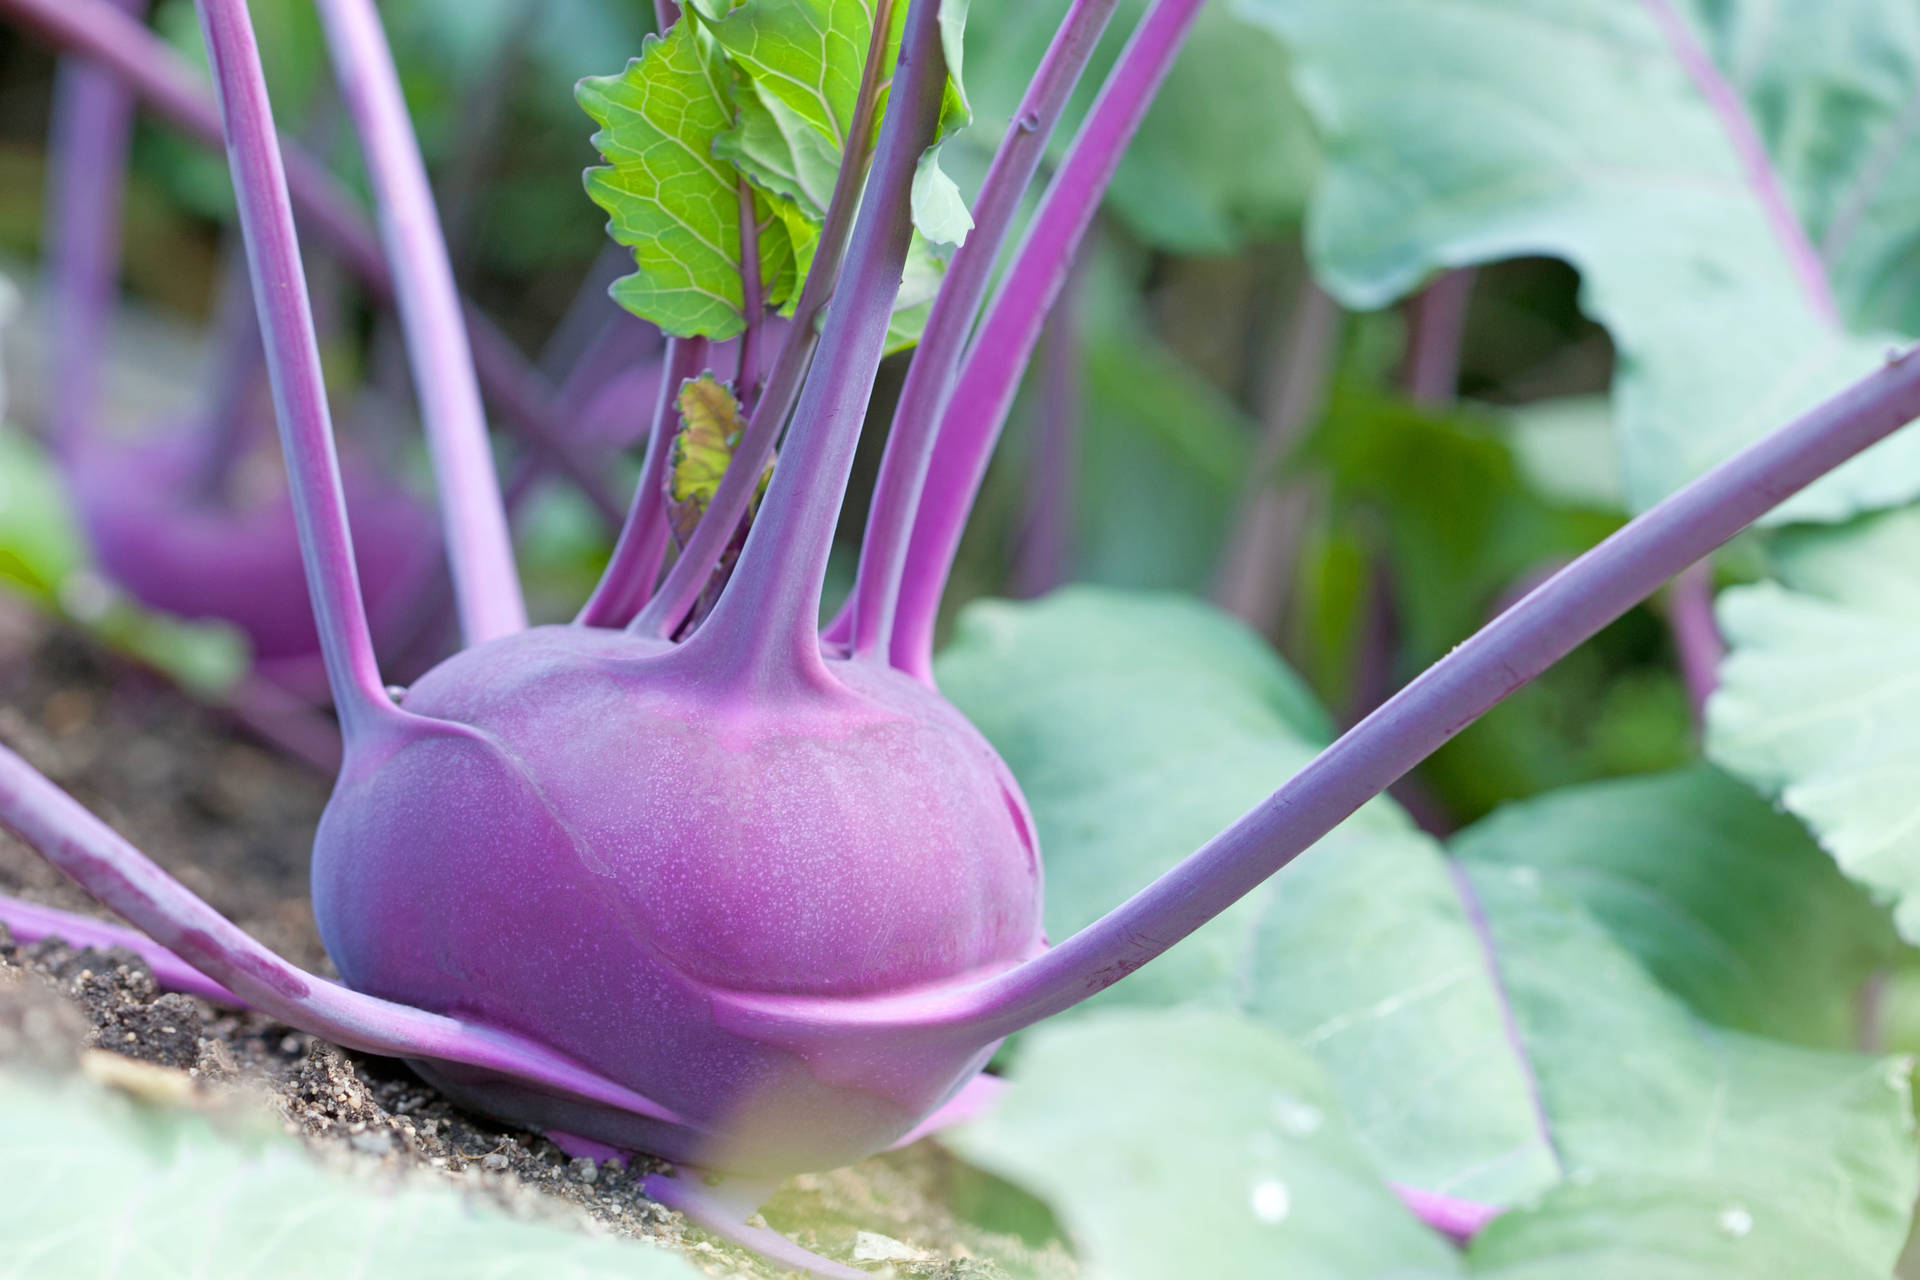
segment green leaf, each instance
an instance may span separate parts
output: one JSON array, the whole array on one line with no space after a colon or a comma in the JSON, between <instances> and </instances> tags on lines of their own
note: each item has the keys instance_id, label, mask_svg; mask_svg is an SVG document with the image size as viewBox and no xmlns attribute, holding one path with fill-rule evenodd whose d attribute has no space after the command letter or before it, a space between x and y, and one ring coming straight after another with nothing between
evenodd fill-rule
<instances>
[{"instance_id":1,"label":"green leaf","mask_svg":"<svg viewBox=\"0 0 1920 1280\"><path fill-rule=\"evenodd\" d=\"M1188 1274L1214 1280L1307 1280L1361 1277L1432 1280L1461 1274L1456 1255L1402 1207L1347 1129L1323 1069L1283 1038L1232 1012L1185 1010L1111 1013L1039 1030L1027 1038L1011 1090L987 1117L945 1138L966 1158L1047 1198L1070 1234L1090 1275L1103 1280L1155 1280Z\"/></svg>"},{"instance_id":2,"label":"green leaf","mask_svg":"<svg viewBox=\"0 0 1920 1280\"><path fill-rule=\"evenodd\" d=\"M200 1116L147 1109L118 1094L71 1085L57 1089L0 1074L0 1159L35 1176L15 1178L0 1201L0 1230L14 1274L39 1276L246 1277L289 1274L401 1279L428 1275L503 1277L532 1274L577 1280L689 1280L699 1274L690 1264L657 1248L591 1237L575 1230L517 1221L469 1203L451 1189L419 1183L388 1186L324 1172L294 1143L260 1125L251 1132L222 1132Z\"/></svg>"},{"instance_id":3,"label":"green leaf","mask_svg":"<svg viewBox=\"0 0 1920 1280\"><path fill-rule=\"evenodd\" d=\"M1570 788L1506 808L1453 839L1453 855L1468 864L1532 869L1550 889L1583 907L1660 982L1703 1016L1722 1025L1819 1047L1851 1047L1857 1040L1856 1002L1868 976L1894 963L1898 945L1885 917L1842 878L1800 825L1716 770L1702 767Z\"/></svg>"},{"instance_id":4,"label":"green leaf","mask_svg":"<svg viewBox=\"0 0 1920 1280\"><path fill-rule=\"evenodd\" d=\"M1912 680L1920 652L1920 510L1905 509L1836 529L1795 530L1776 538L1773 559L1778 581L1730 590L1720 596L1717 616L1732 652L1721 668L1721 687L1709 705L1710 757L1803 819L1845 873L1892 903L1896 925L1909 941L1920 940L1920 793L1913 784L1920 771L1920 692Z\"/></svg>"},{"instance_id":5,"label":"green leaf","mask_svg":"<svg viewBox=\"0 0 1920 1280\"><path fill-rule=\"evenodd\" d=\"M748 158L750 176L792 197L804 191L816 219L824 211L833 176L850 143L866 55L873 33L875 0L748 0L721 17L708 19L715 41L754 86L753 99L744 95L739 135L722 142L725 153ZM938 17L950 75L943 96L938 138L917 166L912 195L914 225L930 242L958 244L972 224L956 185L939 168L938 153L942 143L971 119L962 87L959 42L966 20L966 3L946 0ZM900 0L890 10L890 30L883 54L889 83L908 6ZM814 135L805 140L798 125Z\"/></svg>"},{"instance_id":6,"label":"green leaf","mask_svg":"<svg viewBox=\"0 0 1920 1280\"><path fill-rule=\"evenodd\" d=\"M1454 860L1383 801L1373 802L1266 885L1166 955L1103 994L1100 1004L1206 1002L1238 1006L1309 1050L1327 1069L1359 1140L1393 1179L1500 1205L1524 1202L1571 1178L1614 1174L1684 1176L1724 1195L1803 1205L1837 1259L1888 1267L1902 1244L1917 1180L1906 1062L1808 1050L1709 1025L1658 984L1620 940L1663 927L1664 903L1635 915L1620 907L1603 923L1534 867L1492 857L1484 840L1473 860ZM1286 671L1236 624L1191 604L1079 590L1028 606L976 605L939 669L943 688L1008 760L1032 806L1047 866L1049 935L1058 940L1113 906L1265 796L1314 751ZM1678 849L1700 842L1685 808L1656 837Z\"/></svg>"},{"instance_id":7,"label":"green leaf","mask_svg":"<svg viewBox=\"0 0 1920 1280\"><path fill-rule=\"evenodd\" d=\"M1822 236L1801 222L1825 173L1794 162L1808 146L1829 150L1828 164L1861 173L1870 159L1866 130L1827 133L1820 118L1841 95L1826 76L1808 33L1829 25L1828 8L1886 15L1886 5L1679 4L1679 25L1721 59L1691 73L1680 42L1655 19L1665 5L1566 0L1512 6L1460 0L1236 0L1236 11L1285 38L1295 58L1296 83L1327 137L1328 169L1309 214L1309 244L1322 282L1351 307L1382 307L1445 268L1528 254L1556 254L1582 271L1584 308L1608 329L1620 357L1614 386L1627 499L1640 509L1880 364L1889 342L1882 315L1850 311L1833 320L1819 297L1830 269L1803 245ZM1777 518L1835 520L1920 494L1920 436L1908 435L1841 469L1786 505ZM1770 178L1760 183L1735 142L1740 125L1717 114L1704 85L1746 93L1750 110L1793 134L1799 151L1759 158ZM1873 61L1901 61L1912 40L1875 50ZM1756 61L1778 68L1775 78L1755 82L1745 74ZM1854 271L1843 252L1835 277ZM1901 209L1912 229L1919 204Z\"/></svg>"},{"instance_id":8,"label":"green leaf","mask_svg":"<svg viewBox=\"0 0 1920 1280\"><path fill-rule=\"evenodd\" d=\"M1319 168L1319 149L1312 124L1296 97L1287 74L1287 52L1271 34L1218 4L1204 7L1116 173L1105 203L1133 233L1157 247L1192 254L1228 254L1250 239L1270 238L1298 221ZM974 0L975 16L968 33L974 93L982 133L992 140L1009 128L1029 79L1067 9L1066 0ZM1145 0L1120 2L1050 145L1055 157L1062 153L1147 5Z\"/></svg>"},{"instance_id":9,"label":"green leaf","mask_svg":"<svg viewBox=\"0 0 1920 1280\"><path fill-rule=\"evenodd\" d=\"M1836 1257L1822 1233L1807 1224L1798 1208L1761 1203L1749 1197L1734 1198L1692 1181L1655 1175L1608 1177L1557 1187L1535 1204L1503 1215L1476 1237L1467 1256L1471 1274L1483 1280L1757 1280L1865 1280L1886 1275L1886 1269Z\"/></svg>"},{"instance_id":10,"label":"green leaf","mask_svg":"<svg viewBox=\"0 0 1920 1280\"><path fill-rule=\"evenodd\" d=\"M648 36L622 75L582 79L575 92L581 106L601 127L592 141L610 164L586 171L587 193L609 214L611 235L634 250L637 272L615 283L612 295L625 307L672 334L726 339L744 329L738 172L714 154L715 139L734 124L729 68L700 23L682 20L663 38ZM764 195L754 194L761 276L770 306L782 304L793 283L792 246L783 222Z\"/></svg>"}]
</instances>

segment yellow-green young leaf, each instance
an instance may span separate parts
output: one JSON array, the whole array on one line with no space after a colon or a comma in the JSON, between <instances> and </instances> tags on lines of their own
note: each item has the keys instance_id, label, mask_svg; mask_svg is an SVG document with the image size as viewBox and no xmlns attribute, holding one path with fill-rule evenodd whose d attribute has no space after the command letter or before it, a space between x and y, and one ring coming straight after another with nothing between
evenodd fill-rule
<instances>
[{"instance_id":1,"label":"yellow-green young leaf","mask_svg":"<svg viewBox=\"0 0 1920 1280\"><path fill-rule=\"evenodd\" d=\"M675 335L729 339L745 327L737 170L714 154L715 137L735 125L730 72L722 55L700 24L683 20L663 38L650 36L621 75L583 79L575 92L580 105L601 127L592 140L609 164L586 171L587 193L609 214L612 237L634 250L637 272L616 282L612 294L624 307ZM770 200L755 192L760 272L769 305L783 304L794 285L792 245Z\"/></svg>"},{"instance_id":2,"label":"yellow-green young leaf","mask_svg":"<svg viewBox=\"0 0 1920 1280\"><path fill-rule=\"evenodd\" d=\"M677 545L684 546L707 508L726 473L746 424L738 402L729 388L708 373L683 384L678 400L682 423L675 437L668 479L668 505L670 525ZM749 508L750 518L771 475L771 462L763 473Z\"/></svg>"}]
</instances>

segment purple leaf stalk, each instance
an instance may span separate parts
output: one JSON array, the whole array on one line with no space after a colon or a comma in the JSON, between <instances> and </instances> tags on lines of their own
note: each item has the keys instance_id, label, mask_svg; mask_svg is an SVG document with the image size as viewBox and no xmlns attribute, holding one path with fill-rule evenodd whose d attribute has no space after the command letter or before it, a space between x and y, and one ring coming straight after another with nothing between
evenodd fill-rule
<instances>
[{"instance_id":1,"label":"purple leaf stalk","mask_svg":"<svg viewBox=\"0 0 1920 1280\"><path fill-rule=\"evenodd\" d=\"M844 645L823 640L815 626L825 564L908 246L910 178L935 133L945 76L936 0L910 0L891 96L815 349L789 375L777 355L754 413L793 399L781 458L735 568L711 613L679 638L649 621L651 509L637 502L622 567L583 623L530 629L507 625L510 564L487 549L494 494L443 469L439 478L474 615L497 622L405 691L384 687L361 600L282 161L243 0L197 0L215 71L304 557L347 755L313 850L315 914L344 986L299 971L242 934L16 757L0 752L0 820L180 961L269 1014L353 1048L402 1057L457 1100L512 1121L730 1176L732 1190L682 1178L654 1182L655 1194L821 1275L859 1274L751 1234L742 1207L771 1178L860 1159L981 1098L977 1075L1000 1040L1124 979L1253 889L1498 701L1773 506L1920 413L1920 357L1905 355L1683 489L1568 566L1367 717L1240 820L1086 930L1049 947L1041 932L1041 871L1031 817L1012 776L981 736L932 688L927 664L932 612L987 453L1106 179L1198 8L1198 0L1155 0L1108 80L977 329L989 261L1108 5L1074 5L994 166L970 242L957 254L923 346L890 443ZM386 79L370 0L323 3L335 51L360 59L353 76ZM444 296L415 315L438 372L465 383L455 317ZM1407 1202L1438 1228L1466 1236L1494 1210L1408 1189ZM425 215L419 189L392 174L378 183L388 229ZM397 95L376 84L361 128L391 135L403 129ZM444 254L425 238L426 278L401 290L431 290ZM740 517L713 505L703 519L731 537ZM701 363L683 347L669 361L681 371Z\"/></svg>"}]
</instances>

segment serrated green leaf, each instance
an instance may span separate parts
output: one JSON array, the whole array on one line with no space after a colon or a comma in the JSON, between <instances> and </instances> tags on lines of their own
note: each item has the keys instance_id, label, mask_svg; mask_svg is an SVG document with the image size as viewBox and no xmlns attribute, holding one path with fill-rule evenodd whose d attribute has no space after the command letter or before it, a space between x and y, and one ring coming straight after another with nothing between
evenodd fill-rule
<instances>
[{"instance_id":1,"label":"serrated green leaf","mask_svg":"<svg viewBox=\"0 0 1920 1280\"><path fill-rule=\"evenodd\" d=\"M1433 1280L1460 1275L1458 1257L1398 1202L1349 1132L1322 1068L1283 1038L1232 1011L1175 1010L1108 1013L1041 1030L1028 1038L1008 1094L987 1117L944 1138L968 1159L1045 1197L1071 1235L1090 1276L1102 1280L1157 1280L1186 1274L1217 1280L1351 1280L1358 1277Z\"/></svg>"},{"instance_id":2,"label":"serrated green leaf","mask_svg":"<svg viewBox=\"0 0 1920 1280\"><path fill-rule=\"evenodd\" d=\"M592 141L610 164L586 171L587 193L610 215L610 234L634 251L637 271L615 283L612 294L622 305L672 334L726 339L744 329L739 178L732 166L714 155L715 139L735 124L729 69L703 25L683 20L663 38L650 36L621 75L582 79L575 94L583 110L601 126ZM792 249L783 221L763 195L754 194L761 276L769 305L780 306L793 284Z\"/></svg>"},{"instance_id":3,"label":"serrated green leaf","mask_svg":"<svg viewBox=\"0 0 1920 1280\"><path fill-rule=\"evenodd\" d=\"M1708 747L1711 758L1803 818L1845 873L1893 903L1895 923L1907 940L1920 940L1920 793L1912 784L1920 769L1920 698L1912 677L1920 659L1920 510L1909 508L1834 529L1793 530L1777 538L1772 559L1779 580L1726 591L1718 602L1718 620L1732 652L1721 668L1721 686L1709 705Z\"/></svg>"},{"instance_id":4,"label":"serrated green leaf","mask_svg":"<svg viewBox=\"0 0 1920 1280\"><path fill-rule=\"evenodd\" d=\"M1724 1194L1808 1206L1809 1221L1845 1263L1888 1266L1903 1243L1917 1177L1905 1062L1800 1048L1709 1025L1656 983L1616 935L1672 926L1657 900L1643 916L1615 909L1604 924L1530 865L1500 865L1483 844L1473 861L1455 861L1383 801L1375 801L1264 887L1095 1002L1235 1004L1305 1047L1326 1066L1358 1138L1391 1177L1420 1187L1502 1204L1521 1203L1576 1175L1681 1174ZM1310 756L1318 735L1301 734L1302 716L1280 712L1270 690L1292 684L1276 660L1234 624L1197 606L1078 590L1030 606L976 605L939 668L943 688L1008 760L1032 806L1048 870L1048 934L1058 940L1108 909L1259 800ZM1658 836L1678 850L1702 838L1678 823Z\"/></svg>"},{"instance_id":5,"label":"serrated green leaf","mask_svg":"<svg viewBox=\"0 0 1920 1280\"><path fill-rule=\"evenodd\" d=\"M1825 132L1835 94L1814 51L1834 9L1886 15L1875 0L1819 5L1558 0L1519 6L1456 0L1236 0L1235 11L1276 31L1294 52L1297 84L1328 140L1328 169L1309 214L1309 243L1322 283L1352 307L1376 308L1412 291L1440 269L1526 254L1554 253L1582 271L1584 308L1607 328L1620 355L1614 388L1628 501L1640 509L1878 365L1894 335L1878 328L1885 316L1847 309L1835 320L1824 307L1825 280L1852 271L1817 258L1822 228L1804 225L1816 182L1837 166L1858 172L1869 158L1865 131ZM1776 518L1835 520L1920 494L1920 437L1908 435L1841 469L1787 504ZM1800 149L1755 157L1741 153L1741 123L1716 109L1708 90L1722 90L1756 116L1781 122L1769 140ZM1811 146L1830 153L1822 169L1794 163ZM1756 81L1747 72L1763 62L1778 74ZM1711 55L1699 64L1687 56L1696 42ZM1911 41L1883 51L1897 63Z\"/></svg>"},{"instance_id":6,"label":"serrated green leaf","mask_svg":"<svg viewBox=\"0 0 1920 1280\"><path fill-rule=\"evenodd\" d=\"M655 1248L507 1218L444 1188L417 1183L395 1187L324 1172L293 1142L261 1126L249 1133L221 1132L197 1115L149 1110L120 1095L75 1085L53 1088L0 1073L0 1155L11 1168L36 1172L13 1180L0 1203L0 1239L7 1240L6 1268L16 1276L137 1276L159 1280L190 1277L351 1276L374 1280L440 1275L504 1278L532 1274L577 1280L678 1280L699 1274L689 1263Z\"/></svg>"}]
</instances>

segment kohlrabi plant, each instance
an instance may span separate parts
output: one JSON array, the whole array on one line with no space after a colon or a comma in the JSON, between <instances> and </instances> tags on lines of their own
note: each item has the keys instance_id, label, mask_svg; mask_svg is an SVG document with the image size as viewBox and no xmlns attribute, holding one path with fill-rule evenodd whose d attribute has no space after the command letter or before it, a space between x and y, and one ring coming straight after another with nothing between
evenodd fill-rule
<instances>
[{"instance_id":1,"label":"kohlrabi plant","mask_svg":"<svg viewBox=\"0 0 1920 1280\"><path fill-rule=\"evenodd\" d=\"M969 207L941 161L967 120L961 0L690 0L624 69L578 86L603 161L585 181L635 265L611 295L665 334L641 479L601 582L572 624L529 627L484 424L475 354L393 64L372 0L318 0L332 62L366 154L385 255L277 137L245 0L198 0L316 629L346 755L312 850L314 913L340 982L300 970L240 931L13 753L0 751L0 820L146 937L0 901L15 934L133 945L169 985L253 1008L347 1047L400 1058L454 1100L582 1149L649 1153L673 1164L648 1193L781 1264L832 1277L865 1274L747 1223L781 1178L856 1161L994 1103L998 1047L1085 1002L1202 1000L1210 1010L1114 1013L1027 1038L1012 1091L957 1140L977 1161L1042 1192L1110 1275L1167 1276L1184 1265L1152 1238L1147 1190L1191 1199L1217 1222L1207 1274L1589 1276L1627 1255L1643 1275L1882 1274L1899 1248L1914 1194L1906 1065L1745 1041L1818 1016L1814 1000L1753 1003L1756 988L1798 989L1767 945L1810 928L1790 907L1816 872L1791 822L1707 771L1545 799L1440 846L1377 797L1507 696L1776 507L1831 520L1920 490L1900 456L1831 473L1920 414L1920 360L1845 331L1743 111L1678 8L1571 1L1502 18L1565 64L1496 46L1465 5L1242 0L1236 15L1283 39L1327 150L1308 238L1328 293L1306 295L1296 330L1324 350L1334 302L1379 306L1438 279L1404 384L1416 400L1450 400L1466 277L1443 274L1492 256L1554 249L1589 269L1595 307L1618 308L1630 521L1549 576L1339 735L1254 639L1194 606L1120 601L1088 590L972 613L935 683L935 621L961 537L1018 387L1123 155L1201 11L1200 0L1146 3L1091 97L1074 95L1117 4L1071 0L1039 51ZM295 229L295 212L397 296L428 431L463 649L402 688L378 664ZM211 108L154 42L104 0L3 0L13 12L204 133ZM1822 740L1754 736L1754 698L1716 703L1714 742L1811 820L1885 843L1912 837L1894 815L1854 833L1826 781ZM1718 919L1686 869L1713 865L1735 886L1778 846L1800 850L1763 864L1789 906L1760 941L1608 927L1638 893ZM910 345L847 601L822 624L823 579L883 356ZM1599 146L1577 176L1554 167L1601 112L1644 112L1645 148L1718 147L1698 207L1652 208L1686 156L1639 175ZM1791 547L1796 585L1872 611L1870 584L1811 537ZM1578 843L1652 817L1651 852L1596 887ZM1199 237L1239 233L1134 183L1119 215ZM1445 115L1483 84L1505 85L1498 144ZM1614 1116L1671 1137L1658 1158L1610 1161ZM1638 301L1699 277L1727 287L1698 315ZM1736 648L1793 601L1754 587L1734 626ZM1657 54L1677 136L1629 88ZM1241 214L1264 188L1195 153ZM1762 333L1753 314L1794 288L1800 329ZM1620 245L1633 218L1668 237L1647 262ZM1809 1181L1785 1156L1811 1127L1825 1144ZM1623 1214L1658 1227L1599 1259ZM1429 1017L1418 1047L1364 1033ZM1066 908L1043 902L1041 834ZM1106 1199L1076 1189L1094 1166L1122 1187ZM1659 992L1663 984L1716 1011L1711 1027ZM1725 243L1699 231L1725 210L1741 211ZM1668 863L1654 846L1685 828L1695 843ZM1088 911L1123 871L1146 883ZM1094 1126L1075 1093L1128 1116ZM1725 189L1758 181L1760 213Z\"/></svg>"}]
</instances>

